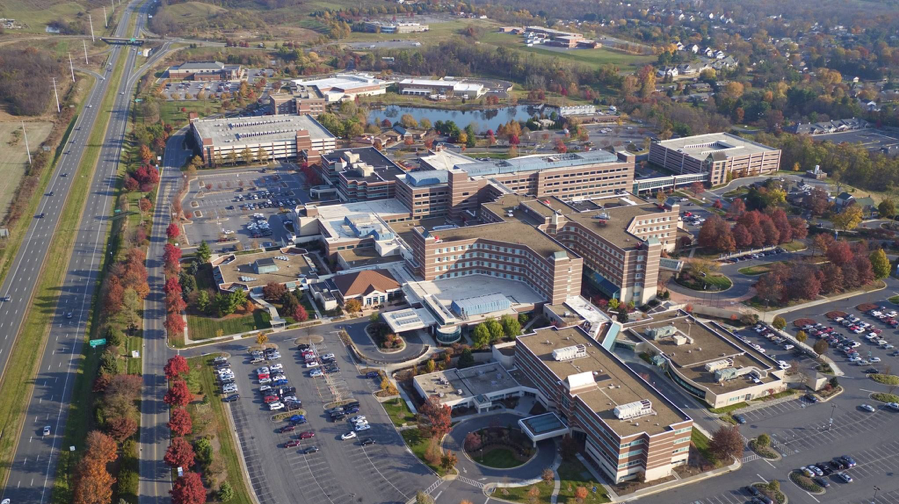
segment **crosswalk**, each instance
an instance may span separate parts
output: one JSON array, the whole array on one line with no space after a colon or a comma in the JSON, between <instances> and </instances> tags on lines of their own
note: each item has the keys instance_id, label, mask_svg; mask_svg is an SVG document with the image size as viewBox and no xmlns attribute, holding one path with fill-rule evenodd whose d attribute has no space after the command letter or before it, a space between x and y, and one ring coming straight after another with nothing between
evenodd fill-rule
<instances>
[{"instance_id":1,"label":"crosswalk","mask_svg":"<svg viewBox=\"0 0 899 504\"><path fill-rule=\"evenodd\" d=\"M457 479L462 482L467 484L478 488L483 488L485 484L480 482L464 476L459 476Z\"/></svg>"}]
</instances>

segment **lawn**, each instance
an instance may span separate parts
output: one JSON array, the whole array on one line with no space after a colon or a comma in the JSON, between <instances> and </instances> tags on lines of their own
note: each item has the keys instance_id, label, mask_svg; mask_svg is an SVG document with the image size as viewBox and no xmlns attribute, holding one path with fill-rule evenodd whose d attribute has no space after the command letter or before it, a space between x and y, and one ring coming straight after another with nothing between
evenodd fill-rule
<instances>
[{"instance_id":1,"label":"lawn","mask_svg":"<svg viewBox=\"0 0 899 504\"><path fill-rule=\"evenodd\" d=\"M873 393L871 398L878 401L887 403L894 402L899 402L899 396L894 394L886 393Z\"/></svg>"},{"instance_id":2,"label":"lawn","mask_svg":"<svg viewBox=\"0 0 899 504\"><path fill-rule=\"evenodd\" d=\"M0 206L1 218L5 215L28 165L28 158L25 147L25 142L22 133L22 122L16 121L14 122L0 122L0 143L4 148L4 154L0 159ZM29 122L25 125L29 148L34 149L42 143L50 133L53 126L52 122ZM49 166L44 169L49 172Z\"/></svg>"},{"instance_id":3,"label":"lawn","mask_svg":"<svg viewBox=\"0 0 899 504\"><path fill-rule=\"evenodd\" d=\"M899 295L896 295L889 298L888 297L888 301L894 304L899 304Z\"/></svg>"},{"instance_id":4,"label":"lawn","mask_svg":"<svg viewBox=\"0 0 899 504\"><path fill-rule=\"evenodd\" d=\"M426 465L436 472L440 476L444 476L446 473L441 467L430 464L425 458L425 453L428 447L428 440L421 435L418 429L407 429L400 432L407 445L416 457L417 457Z\"/></svg>"},{"instance_id":5,"label":"lawn","mask_svg":"<svg viewBox=\"0 0 899 504\"><path fill-rule=\"evenodd\" d=\"M217 355L210 355L203 357L196 357L188 360L191 370L191 374L198 373L199 377L200 391L205 394L203 402L190 404L188 409L192 417L202 415L202 421L208 421L206 432L212 432L218 442L218 456L224 463L227 474L225 481L229 482L234 490L234 496L228 504L252 504L250 493L246 487L239 461L240 455L237 450L232 428L227 420L224 410L225 404L212 393L216 388L212 367L207 363ZM195 420L195 432L197 432L199 422ZM205 414L204 408L210 414Z\"/></svg>"},{"instance_id":6,"label":"lawn","mask_svg":"<svg viewBox=\"0 0 899 504\"><path fill-rule=\"evenodd\" d=\"M230 316L219 319L196 315L188 315L188 334L190 339L195 341L213 338L218 336L236 334L270 327L268 311L256 310L251 314L240 316Z\"/></svg>"},{"instance_id":7,"label":"lawn","mask_svg":"<svg viewBox=\"0 0 899 504\"><path fill-rule=\"evenodd\" d=\"M411 411L405 401L400 398L395 398L381 403L388 415L391 419L395 426L400 427L405 423L412 423L416 422L416 416Z\"/></svg>"},{"instance_id":8,"label":"lawn","mask_svg":"<svg viewBox=\"0 0 899 504\"><path fill-rule=\"evenodd\" d=\"M759 265L746 267L738 269L739 274L754 276L757 275L761 275L768 272L772 269L772 264L765 264Z\"/></svg>"},{"instance_id":9,"label":"lawn","mask_svg":"<svg viewBox=\"0 0 899 504\"><path fill-rule=\"evenodd\" d=\"M634 70L648 63L653 63L657 59L652 56L642 56L629 54L604 48L590 49L556 50L534 47L527 47L520 36L502 33L494 31L483 35L480 39L481 43L513 48L521 51L535 54L539 57L550 58L556 60L566 60L570 62L584 64L596 68L605 65L615 65L622 70Z\"/></svg>"},{"instance_id":10,"label":"lawn","mask_svg":"<svg viewBox=\"0 0 899 504\"><path fill-rule=\"evenodd\" d=\"M795 252L807 249L806 243L800 240L794 240L790 242L780 245L780 246L788 252Z\"/></svg>"},{"instance_id":11,"label":"lawn","mask_svg":"<svg viewBox=\"0 0 899 504\"><path fill-rule=\"evenodd\" d=\"M708 290L716 290L720 291L728 289L733 285L731 280L726 276L722 274L713 274L700 279L684 278L684 274L677 278L677 283L690 289L699 291Z\"/></svg>"},{"instance_id":12,"label":"lawn","mask_svg":"<svg viewBox=\"0 0 899 504\"><path fill-rule=\"evenodd\" d=\"M518 467L524 463L515 458L514 454L510 449L504 448L497 448L489 451L481 457L474 457L474 461L483 465L494 468L501 468L499 469Z\"/></svg>"},{"instance_id":13,"label":"lawn","mask_svg":"<svg viewBox=\"0 0 899 504\"><path fill-rule=\"evenodd\" d=\"M709 408L709 411L715 414L722 414L729 413L741 408L745 407L749 404L745 402L742 402L730 405L719 408ZM695 428L693 432L696 432Z\"/></svg>"},{"instance_id":14,"label":"lawn","mask_svg":"<svg viewBox=\"0 0 899 504\"><path fill-rule=\"evenodd\" d=\"M159 100L160 120L165 123L173 125L176 130L188 124L188 114L191 112L197 112L200 118L218 112L219 106L219 101L215 99L208 99L204 101L198 100L166 101L164 100Z\"/></svg>"},{"instance_id":15,"label":"lawn","mask_svg":"<svg viewBox=\"0 0 899 504\"><path fill-rule=\"evenodd\" d=\"M563 462L557 470L561 479L560 484L560 490L557 500L558 504L576 504L575 493L578 487L585 487L588 491L587 498L582 502L599 504L611 502L600 483L594 480L589 472L578 460ZM539 495L534 502L538 504L549 504L554 485L542 482L531 486L499 489L495 491L494 495L505 500L530 504L532 502L529 498L528 493L535 486L539 491ZM595 486L596 492L592 492Z\"/></svg>"},{"instance_id":16,"label":"lawn","mask_svg":"<svg viewBox=\"0 0 899 504\"><path fill-rule=\"evenodd\" d=\"M710 440L701 432L698 429L694 428L691 434L691 442L699 453L707 460L717 465L715 456L711 453L710 446Z\"/></svg>"}]
</instances>

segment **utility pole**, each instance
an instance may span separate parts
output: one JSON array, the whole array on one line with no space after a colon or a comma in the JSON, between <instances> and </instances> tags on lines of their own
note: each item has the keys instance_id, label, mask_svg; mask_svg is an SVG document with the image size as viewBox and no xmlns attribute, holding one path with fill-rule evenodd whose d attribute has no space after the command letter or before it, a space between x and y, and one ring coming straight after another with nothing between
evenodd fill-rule
<instances>
[{"instance_id":1,"label":"utility pole","mask_svg":"<svg viewBox=\"0 0 899 504\"><path fill-rule=\"evenodd\" d=\"M95 38L93 29L92 24L92 17L89 13L89 20L90 28L92 39L92 43L95 43Z\"/></svg>"},{"instance_id":2,"label":"utility pole","mask_svg":"<svg viewBox=\"0 0 899 504\"><path fill-rule=\"evenodd\" d=\"M83 47L84 51L85 63L87 65L89 65L89 63L86 48L86 42L87 41L83 40Z\"/></svg>"},{"instance_id":3,"label":"utility pole","mask_svg":"<svg viewBox=\"0 0 899 504\"><path fill-rule=\"evenodd\" d=\"M32 158L30 152L29 145L28 147L27 133L25 127L24 121L22 121L23 134L26 148L26 150L28 157L29 165L33 164L32 163Z\"/></svg>"},{"instance_id":4,"label":"utility pole","mask_svg":"<svg viewBox=\"0 0 899 504\"><path fill-rule=\"evenodd\" d=\"M103 7L104 13L104 27L107 28L108 28L108 17L105 6Z\"/></svg>"},{"instance_id":5,"label":"utility pole","mask_svg":"<svg viewBox=\"0 0 899 504\"><path fill-rule=\"evenodd\" d=\"M70 67L71 75L73 82L75 82L75 78L74 73L73 64L70 52L68 55L70 63Z\"/></svg>"},{"instance_id":6,"label":"utility pole","mask_svg":"<svg viewBox=\"0 0 899 504\"><path fill-rule=\"evenodd\" d=\"M55 78L55 77L51 80L53 80L54 93L55 93L57 108L58 113L62 112L61 111L61 110L58 97L58 92L56 87Z\"/></svg>"}]
</instances>

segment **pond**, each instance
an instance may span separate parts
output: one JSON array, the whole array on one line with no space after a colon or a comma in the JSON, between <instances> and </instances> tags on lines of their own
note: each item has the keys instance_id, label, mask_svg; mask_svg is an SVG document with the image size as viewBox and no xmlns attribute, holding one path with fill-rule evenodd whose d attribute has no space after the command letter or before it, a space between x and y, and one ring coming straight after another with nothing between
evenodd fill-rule
<instances>
[{"instance_id":1,"label":"pond","mask_svg":"<svg viewBox=\"0 0 899 504\"><path fill-rule=\"evenodd\" d=\"M453 121L461 130L473 123L476 130L480 133L490 129L496 131L499 126L512 120L525 121L544 110L539 106L520 105L516 106L483 110L450 110L408 106L389 105L383 108L372 110L368 117L369 122L380 123L385 117L393 123L397 122L403 114L410 114L417 121L427 118L433 125L438 121Z\"/></svg>"}]
</instances>

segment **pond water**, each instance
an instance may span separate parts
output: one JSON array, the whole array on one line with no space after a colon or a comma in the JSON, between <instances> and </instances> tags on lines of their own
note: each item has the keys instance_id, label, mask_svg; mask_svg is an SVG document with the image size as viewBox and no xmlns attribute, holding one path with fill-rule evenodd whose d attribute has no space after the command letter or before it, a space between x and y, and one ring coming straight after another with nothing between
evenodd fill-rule
<instances>
[{"instance_id":1,"label":"pond water","mask_svg":"<svg viewBox=\"0 0 899 504\"><path fill-rule=\"evenodd\" d=\"M380 123L385 117L393 123L397 122L403 114L409 114L418 121L427 118L433 125L438 121L453 121L461 130L473 123L479 133L484 132L488 129L496 130L501 124L507 123L511 120L525 121L541 112L541 107L537 106L521 105L510 107L481 110L449 110L421 107L390 105L383 108L372 110L368 118L369 122L375 122Z\"/></svg>"}]
</instances>

